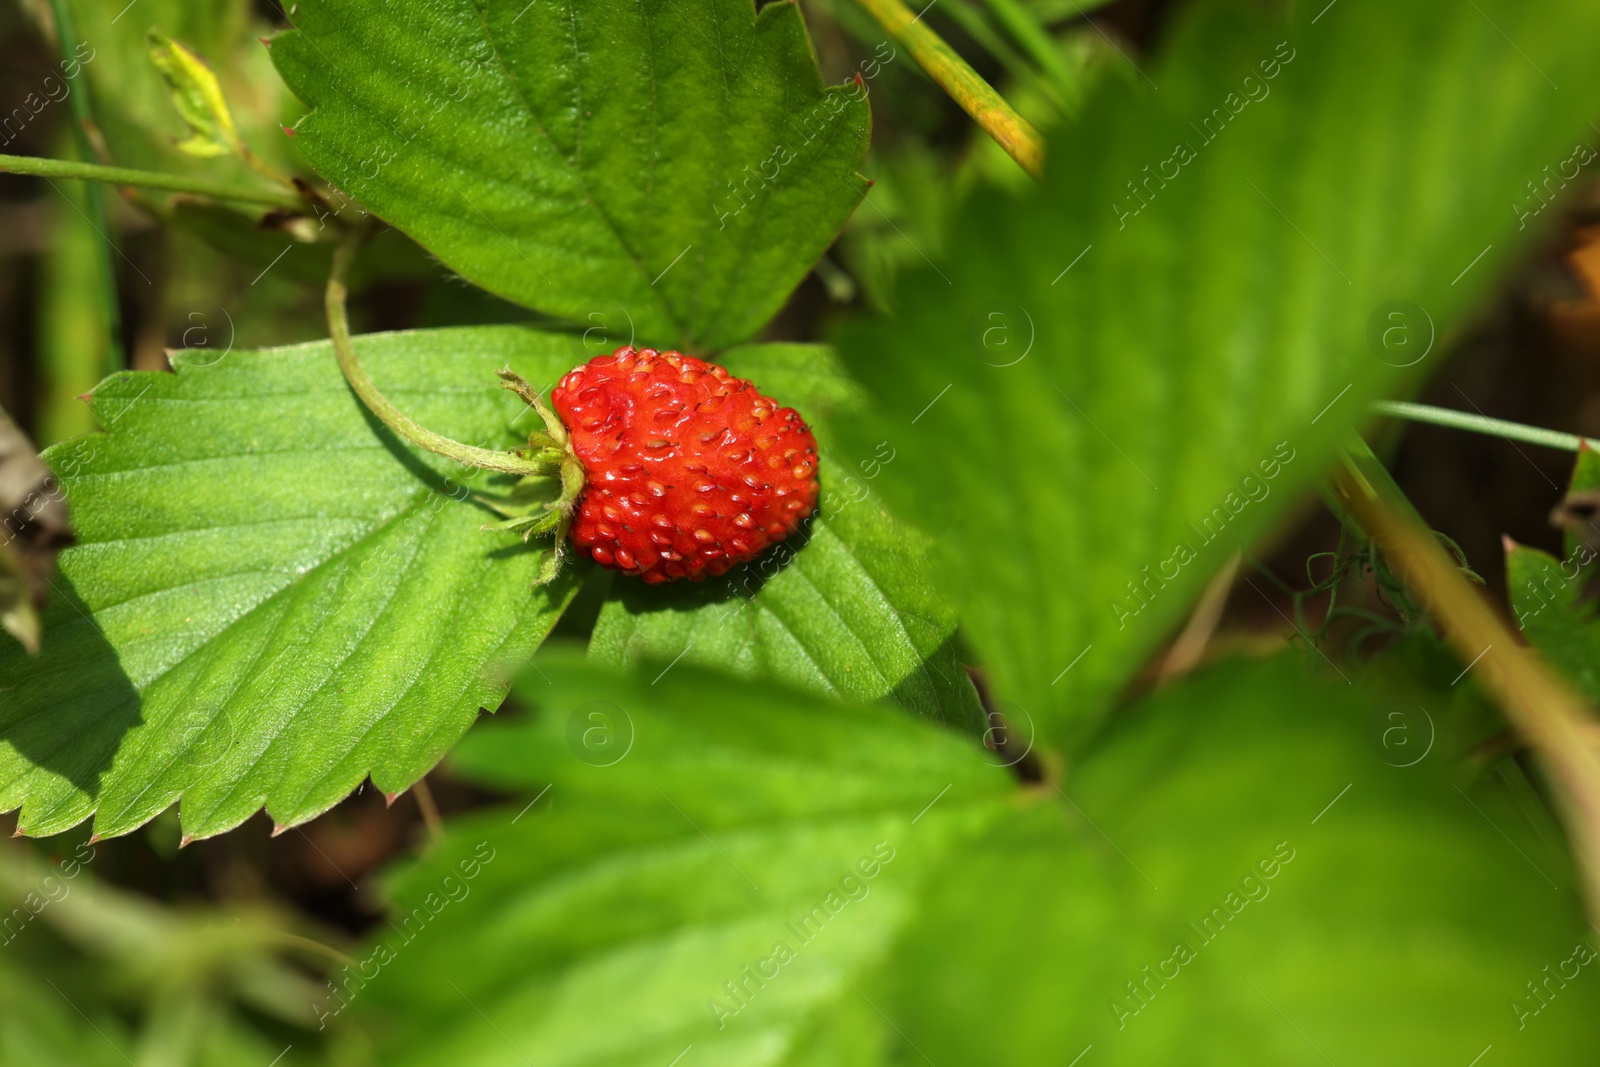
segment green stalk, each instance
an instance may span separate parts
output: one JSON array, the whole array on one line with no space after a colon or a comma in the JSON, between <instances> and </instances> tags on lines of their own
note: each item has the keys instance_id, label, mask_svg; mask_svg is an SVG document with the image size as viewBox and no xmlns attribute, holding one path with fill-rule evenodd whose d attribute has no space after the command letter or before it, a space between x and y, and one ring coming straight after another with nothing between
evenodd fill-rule
<instances>
[{"instance_id":1,"label":"green stalk","mask_svg":"<svg viewBox=\"0 0 1600 1067\"><path fill-rule=\"evenodd\" d=\"M876 20L897 44L905 48L922 69L938 84L1025 170L1036 179L1043 177L1044 143L1036 129L1014 109L946 43L899 0L856 0Z\"/></svg>"},{"instance_id":2,"label":"green stalk","mask_svg":"<svg viewBox=\"0 0 1600 1067\"><path fill-rule=\"evenodd\" d=\"M944 0L940 10L978 45L985 50L1002 65L1009 76L1020 80L1032 73L1023 57L1016 49L992 24L988 15L968 0Z\"/></svg>"},{"instance_id":3,"label":"green stalk","mask_svg":"<svg viewBox=\"0 0 1600 1067\"><path fill-rule=\"evenodd\" d=\"M340 950L314 939L287 931L273 929L263 930L264 941L296 947L308 952L328 959L335 963L351 967L359 967L357 961Z\"/></svg>"},{"instance_id":4,"label":"green stalk","mask_svg":"<svg viewBox=\"0 0 1600 1067\"><path fill-rule=\"evenodd\" d=\"M1016 0L986 0L988 6L1007 31L1026 51L1062 92L1070 92L1078 79L1056 42L1036 19L1034 14Z\"/></svg>"},{"instance_id":5,"label":"green stalk","mask_svg":"<svg viewBox=\"0 0 1600 1067\"><path fill-rule=\"evenodd\" d=\"M355 233L342 242L335 252L325 298L325 305L331 338L340 367L351 386L369 410L394 432L415 445L470 467L523 476L547 475L558 470L564 453L553 439L543 434L530 435L530 445L541 449L543 454L532 457L466 445L429 430L402 413L377 388L359 361L351 337L348 321L346 276L360 243L361 234Z\"/></svg>"},{"instance_id":6,"label":"green stalk","mask_svg":"<svg viewBox=\"0 0 1600 1067\"><path fill-rule=\"evenodd\" d=\"M1373 406L1373 410L1381 414L1410 421L1498 436L1514 441L1568 451L1578 451L1583 444L1600 451L1600 441L1499 419L1421 404L1395 401L1378 401Z\"/></svg>"},{"instance_id":7,"label":"green stalk","mask_svg":"<svg viewBox=\"0 0 1600 1067\"><path fill-rule=\"evenodd\" d=\"M86 201L91 185L75 181L59 183L60 198L51 204L54 217L50 225L48 242L39 259L36 348L40 371L36 440L41 447L88 433L97 426L89 406L78 399L110 372L108 349L110 334L103 304L98 272L103 241L88 217Z\"/></svg>"},{"instance_id":8,"label":"green stalk","mask_svg":"<svg viewBox=\"0 0 1600 1067\"><path fill-rule=\"evenodd\" d=\"M106 354L107 370L116 370L126 365L119 300L112 257L113 253L104 190L92 186L85 189L87 215L97 234L96 270L108 335ZM86 165L95 157L88 133L92 120L88 92L69 93L69 103L74 119L72 126L78 153ZM51 0L59 47L64 64L71 64L75 58L77 40L67 0Z\"/></svg>"},{"instance_id":9,"label":"green stalk","mask_svg":"<svg viewBox=\"0 0 1600 1067\"><path fill-rule=\"evenodd\" d=\"M1600 758L1590 740L1596 724L1584 700L1527 648L1477 588L1468 583L1457 562L1448 555L1384 467L1359 438L1353 438L1329 485L1339 512L1370 537L1393 572L1418 599L1481 687L1496 701L1509 724L1529 746L1547 772L1570 835L1592 922L1600 920Z\"/></svg>"},{"instance_id":10,"label":"green stalk","mask_svg":"<svg viewBox=\"0 0 1600 1067\"><path fill-rule=\"evenodd\" d=\"M941 0L940 11L999 62L1009 76L1021 85L1039 92L1060 116L1070 113L1066 101L1059 90L1024 58L999 30L991 24L989 15L966 0Z\"/></svg>"},{"instance_id":11,"label":"green stalk","mask_svg":"<svg viewBox=\"0 0 1600 1067\"><path fill-rule=\"evenodd\" d=\"M0 154L0 172L68 179L79 179L209 196L215 199L267 205L289 209L300 209L306 206L304 199L287 191L255 188L232 187L202 179L172 174L66 160Z\"/></svg>"}]
</instances>

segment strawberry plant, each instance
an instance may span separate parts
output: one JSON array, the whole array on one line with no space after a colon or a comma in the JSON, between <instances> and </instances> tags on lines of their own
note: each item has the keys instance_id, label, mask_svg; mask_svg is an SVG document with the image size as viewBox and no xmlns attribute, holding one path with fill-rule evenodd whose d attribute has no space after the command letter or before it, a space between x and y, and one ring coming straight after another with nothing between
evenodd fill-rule
<instances>
[{"instance_id":1,"label":"strawberry plant","mask_svg":"<svg viewBox=\"0 0 1600 1067\"><path fill-rule=\"evenodd\" d=\"M23 841L0 855L0 1046L7 1062L625 1064L1584 1063L1599 993L1600 783L1595 444L1533 423L1589 425L1600 386L1543 350L1600 336L1594 205L1600 14L1576 3L1133 3L661 0L620 3L147 0L120 10L60 0L7 14L7 47L50 63L16 68L20 112L0 159L19 204L51 203L45 238L8 256L44 271L1 435L0 802ZM1503 370L1534 347L1548 372Z\"/></svg>"}]
</instances>

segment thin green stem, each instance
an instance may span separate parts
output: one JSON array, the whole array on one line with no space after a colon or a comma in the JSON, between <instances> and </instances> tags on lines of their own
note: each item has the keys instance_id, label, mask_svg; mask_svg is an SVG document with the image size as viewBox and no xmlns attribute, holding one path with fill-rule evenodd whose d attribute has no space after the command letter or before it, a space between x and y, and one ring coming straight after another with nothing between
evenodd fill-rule
<instances>
[{"instance_id":1,"label":"thin green stem","mask_svg":"<svg viewBox=\"0 0 1600 1067\"><path fill-rule=\"evenodd\" d=\"M1379 401L1373 405L1373 410L1381 414L1411 421L1491 435L1528 444L1575 452L1584 444L1600 451L1600 441L1499 419L1421 404L1395 401Z\"/></svg>"},{"instance_id":2,"label":"thin green stem","mask_svg":"<svg viewBox=\"0 0 1600 1067\"><path fill-rule=\"evenodd\" d=\"M324 957L336 963L352 967L357 966L357 961L342 951L314 939L286 931L272 930L267 933L268 940L295 947Z\"/></svg>"},{"instance_id":3,"label":"thin green stem","mask_svg":"<svg viewBox=\"0 0 1600 1067\"><path fill-rule=\"evenodd\" d=\"M412 791L423 819L430 843L435 844L444 838L444 828L439 808L425 777L417 780L412 787Z\"/></svg>"},{"instance_id":4,"label":"thin green stem","mask_svg":"<svg viewBox=\"0 0 1600 1067\"><path fill-rule=\"evenodd\" d=\"M85 198L88 218L98 235L96 262L102 308L107 328L106 370L116 370L126 365L126 360L107 209L103 189L89 185ZM86 165L96 157L89 136L92 118L88 93L82 91L70 94L69 103L74 119L72 129L79 156ZM60 52L66 69L76 62L77 41L68 0L51 0Z\"/></svg>"},{"instance_id":5,"label":"thin green stem","mask_svg":"<svg viewBox=\"0 0 1600 1067\"><path fill-rule=\"evenodd\" d=\"M340 367L351 386L370 411L402 438L422 448L471 467L521 476L550 474L555 469L546 456L531 457L467 445L428 430L401 412L377 388L359 361L349 330L347 307L348 292L345 280L363 235L358 231L347 237L335 251L325 299L326 312L331 338Z\"/></svg>"},{"instance_id":6,"label":"thin green stem","mask_svg":"<svg viewBox=\"0 0 1600 1067\"><path fill-rule=\"evenodd\" d=\"M1025 170L1036 179L1043 177L1044 141L1035 128L1019 114L958 54L900 0L857 0L858 4L876 19L893 40L907 50L922 69L938 84Z\"/></svg>"},{"instance_id":7,"label":"thin green stem","mask_svg":"<svg viewBox=\"0 0 1600 1067\"><path fill-rule=\"evenodd\" d=\"M1067 116L1069 110L1061 92L1014 47L1002 32L992 24L990 14L967 0L941 0L940 11L1001 64L1009 77L1019 84L1039 93L1058 115Z\"/></svg>"},{"instance_id":8,"label":"thin green stem","mask_svg":"<svg viewBox=\"0 0 1600 1067\"><path fill-rule=\"evenodd\" d=\"M986 0L989 8L1014 39L1024 48L1061 91L1070 92L1077 78L1060 47L1039 22L1033 13L1016 0Z\"/></svg>"},{"instance_id":9,"label":"thin green stem","mask_svg":"<svg viewBox=\"0 0 1600 1067\"><path fill-rule=\"evenodd\" d=\"M0 172L105 182L116 185L141 187L209 196L215 199L267 205L291 209L305 208L306 203L302 198L286 191L273 189L232 187L205 180L172 174L66 160L0 154Z\"/></svg>"}]
</instances>

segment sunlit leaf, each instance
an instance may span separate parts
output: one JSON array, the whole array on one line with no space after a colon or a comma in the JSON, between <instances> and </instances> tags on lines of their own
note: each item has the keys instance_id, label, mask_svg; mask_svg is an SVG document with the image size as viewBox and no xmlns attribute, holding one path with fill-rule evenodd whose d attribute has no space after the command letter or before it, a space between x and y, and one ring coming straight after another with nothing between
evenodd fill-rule
<instances>
[{"instance_id":1,"label":"sunlit leaf","mask_svg":"<svg viewBox=\"0 0 1600 1067\"><path fill-rule=\"evenodd\" d=\"M1445 337L1537 226L1519 224L1528 179L1594 134L1586 124L1600 108L1600 73L1587 42L1600 30L1600 9L1490 2L1442 6L1417 0L1345 0L1335 5L1296 6L1291 20L1258 8L1208 7L1177 20L1158 56L1087 104L1080 122L1051 139L1045 184L1028 197L982 191L969 198L939 264L908 274L894 295L895 317L849 330L839 341L843 360L881 402L877 417L850 423L857 452L885 439L902 456L879 483L891 505L942 537L939 574L1000 694L1025 708L1055 745L1079 741L1234 551L1262 535L1325 467L1342 433L1363 419L1372 398L1402 390L1437 362Z\"/></svg>"},{"instance_id":2,"label":"sunlit leaf","mask_svg":"<svg viewBox=\"0 0 1600 1067\"><path fill-rule=\"evenodd\" d=\"M865 190L855 171L866 151L869 116L864 94L849 87L823 88L798 4L767 3L757 15L752 0L653 0L632 4L480 4L466 0L319 0L290 15L297 31L274 39L271 53L286 82L313 111L296 126L296 143L321 174L414 238L469 280L519 303L587 325L595 315L642 341L689 349L719 348L746 339L763 327L832 239Z\"/></svg>"},{"instance_id":3,"label":"sunlit leaf","mask_svg":"<svg viewBox=\"0 0 1600 1067\"><path fill-rule=\"evenodd\" d=\"M668 1063L685 1050L705 1064L1066 1064L1089 1048L1100 1063L1465 1064L1487 1047L1537 1063L1583 1063L1588 1023L1600 1001L1594 955L1564 857L1541 842L1499 786L1456 787L1443 749L1401 768L1368 729L1376 707L1353 688L1319 681L1292 662L1229 666L1135 707L1057 787L1019 787L985 749L892 712L819 702L769 684L741 684L690 668L620 677L552 657L518 689L536 716L471 735L455 766L475 782L524 794L502 810L456 820L440 848L396 880L393 922L376 927L358 966L373 978L329 1001L384 1028L386 1063ZM600 761L581 739L599 708L628 742ZM1529 990L1550 967L1565 976L1542 999Z\"/></svg>"}]
</instances>

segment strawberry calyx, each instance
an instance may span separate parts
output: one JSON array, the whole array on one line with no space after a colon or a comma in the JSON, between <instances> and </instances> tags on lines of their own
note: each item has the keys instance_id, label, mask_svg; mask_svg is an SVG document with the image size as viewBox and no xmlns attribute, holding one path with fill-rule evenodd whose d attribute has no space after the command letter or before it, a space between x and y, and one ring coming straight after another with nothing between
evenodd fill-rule
<instances>
[{"instance_id":1,"label":"strawberry calyx","mask_svg":"<svg viewBox=\"0 0 1600 1067\"><path fill-rule=\"evenodd\" d=\"M525 542L535 536L554 533L554 550L537 584L544 584L553 579L558 570L572 519L586 482L584 467L577 456L565 427L540 396L524 379L506 367L498 371L502 386L515 392L540 414L546 430L529 435L529 448L514 454L527 458L536 469L525 475L502 497L475 494L474 498L504 517L502 521L486 524L480 528L486 531L520 531ZM559 492L555 500L549 500L551 480L559 480Z\"/></svg>"},{"instance_id":2,"label":"strawberry calyx","mask_svg":"<svg viewBox=\"0 0 1600 1067\"><path fill-rule=\"evenodd\" d=\"M679 352L626 346L571 369L551 391L550 402L508 367L498 370L502 385L539 413L544 427L529 434L526 448L502 451L470 446L435 433L400 412L377 388L360 363L348 330L344 275L360 237L345 241L336 253L327 291L327 313L334 350L346 379L368 409L404 440L468 467L514 476L514 483L498 493L476 493L472 499L501 517L482 529L554 536L554 546L534 586L553 580L568 550L588 555L598 564L650 583L718 577L796 532L818 504L818 446L814 435L797 410L783 406L725 368Z\"/></svg>"}]
</instances>

